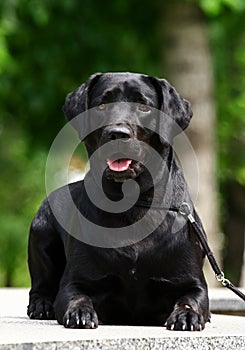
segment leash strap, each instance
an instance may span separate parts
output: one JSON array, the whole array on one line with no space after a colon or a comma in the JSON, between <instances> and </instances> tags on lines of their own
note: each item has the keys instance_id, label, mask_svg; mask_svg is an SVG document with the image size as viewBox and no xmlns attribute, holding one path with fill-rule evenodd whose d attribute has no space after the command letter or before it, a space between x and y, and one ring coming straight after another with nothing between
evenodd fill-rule
<instances>
[{"instance_id":1,"label":"leash strap","mask_svg":"<svg viewBox=\"0 0 245 350\"><path fill-rule=\"evenodd\" d=\"M191 212L190 206L187 202L183 202L179 210L179 213L186 218L187 218L195 233L198 238L201 245L209 261L212 268L215 273L215 276L218 282L232 291L237 295L244 301L245 301L245 295L226 278L225 278L224 274L221 270L214 256L214 255L209 246L206 239L206 235L201 225L198 225L198 224L195 219Z\"/></svg>"}]
</instances>

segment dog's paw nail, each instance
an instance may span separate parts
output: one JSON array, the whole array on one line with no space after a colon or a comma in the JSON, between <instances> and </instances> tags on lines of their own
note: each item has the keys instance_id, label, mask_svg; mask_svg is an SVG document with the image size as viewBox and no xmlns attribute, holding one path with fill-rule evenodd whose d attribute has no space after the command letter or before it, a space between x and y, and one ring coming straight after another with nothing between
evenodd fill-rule
<instances>
[{"instance_id":1,"label":"dog's paw nail","mask_svg":"<svg viewBox=\"0 0 245 350\"><path fill-rule=\"evenodd\" d=\"M174 330L175 325L173 323L170 328L170 330Z\"/></svg>"},{"instance_id":2,"label":"dog's paw nail","mask_svg":"<svg viewBox=\"0 0 245 350\"><path fill-rule=\"evenodd\" d=\"M95 324L92 320L91 324L91 328L95 328Z\"/></svg>"},{"instance_id":3,"label":"dog's paw nail","mask_svg":"<svg viewBox=\"0 0 245 350\"><path fill-rule=\"evenodd\" d=\"M194 331L194 325L191 325L190 330L193 331Z\"/></svg>"},{"instance_id":4,"label":"dog's paw nail","mask_svg":"<svg viewBox=\"0 0 245 350\"><path fill-rule=\"evenodd\" d=\"M186 329L186 325L183 325L182 328L183 331L187 330Z\"/></svg>"},{"instance_id":5,"label":"dog's paw nail","mask_svg":"<svg viewBox=\"0 0 245 350\"><path fill-rule=\"evenodd\" d=\"M76 317L76 323L79 327L80 321L80 319L78 315Z\"/></svg>"},{"instance_id":6,"label":"dog's paw nail","mask_svg":"<svg viewBox=\"0 0 245 350\"><path fill-rule=\"evenodd\" d=\"M33 312L32 312L29 314L29 318L32 319L33 317Z\"/></svg>"},{"instance_id":7,"label":"dog's paw nail","mask_svg":"<svg viewBox=\"0 0 245 350\"><path fill-rule=\"evenodd\" d=\"M86 322L84 318L82 321L82 325L85 326Z\"/></svg>"},{"instance_id":8,"label":"dog's paw nail","mask_svg":"<svg viewBox=\"0 0 245 350\"><path fill-rule=\"evenodd\" d=\"M69 327L69 317L66 321L66 327Z\"/></svg>"}]
</instances>

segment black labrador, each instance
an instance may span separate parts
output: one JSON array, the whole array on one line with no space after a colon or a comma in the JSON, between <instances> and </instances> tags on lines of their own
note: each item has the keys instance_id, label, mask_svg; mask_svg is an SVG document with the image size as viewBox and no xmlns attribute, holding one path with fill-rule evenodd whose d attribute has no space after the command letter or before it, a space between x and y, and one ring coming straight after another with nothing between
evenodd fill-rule
<instances>
[{"instance_id":1,"label":"black labrador","mask_svg":"<svg viewBox=\"0 0 245 350\"><path fill-rule=\"evenodd\" d=\"M56 319L67 328L95 328L100 324L167 326L168 330L198 331L203 329L210 317L207 287L203 272L204 253L189 224L181 219L178 210L183 201L190 203L196 220L200 221L191 203L184 178L175 159L172 144L173 137L188 126L192 115L189 102L182 98L166 80L135 73L99 73L90 77L87 82L68 95L64 107L64 111L68 120L73 124L85 144L90 160L90 169L84 181L80 181L54 191L42 204L31 225L29 244L29 267L32 284L28 309L28 316L33 319ZM125 183L137 183L138 198L134 204L121 212L99 208L91 198L85 186L86 182L92 184L91 188L99 192L99 185L95 173L101 169L101 185L108 200L116 205L125 198ZM73 224L74 207L71 210L68 191L76 208L87 221L94 224L94 230L87 224L81 224L78 230L81 235L76 237L69 232L69 227L78 228L80 223ZM153 153L148 150L155 150L164 164L155 160L154 167L155 180L147 164ZM115 244L113 240L119 228L126 228L130 231L126 238L121 234ZM143 222L138 231L129 229L145 218L149 218ZM54 212L59 212L65 223L70 222L69 226L60 222ZM109 144L110 156L105 152L99 150ZM115 144L124 145L122 149L114 148ZM89 125L94 119L98 127ZM103 233L95 228L104 227ZM76 122L78 114L82 117ZM93 244L99 238L98 244Z\"/></svg>"}]
</instances>

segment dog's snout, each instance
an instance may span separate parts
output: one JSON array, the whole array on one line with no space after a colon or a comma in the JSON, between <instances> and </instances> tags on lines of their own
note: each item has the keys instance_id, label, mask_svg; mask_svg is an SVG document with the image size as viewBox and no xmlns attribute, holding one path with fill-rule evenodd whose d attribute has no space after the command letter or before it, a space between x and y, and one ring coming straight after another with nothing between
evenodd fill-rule
<instances>
[{"instance_id":1,"label":"dog's snout","mask_svg":"<svg viewBox=\"0 0 245 350\"><path fill-rule=\"evenodd\" d=\"M129 139L131 135L130 130L125 127L116 127L108 131L108 137L110 140L125 139Z\"/></svg>"},{"instance_id":2,"label":"dog's snout","mask_svg":"<svg viewBox=\"0 0 245 350\"><path fill-rule=\"evenodd\" d=\"M106 128L103 132L102 138L104 142L116 140L121 139L126 141L130 139L132 136L131 130L128 128L124 126L113 126L115 127Z\"/></svg>"}]
</instances>

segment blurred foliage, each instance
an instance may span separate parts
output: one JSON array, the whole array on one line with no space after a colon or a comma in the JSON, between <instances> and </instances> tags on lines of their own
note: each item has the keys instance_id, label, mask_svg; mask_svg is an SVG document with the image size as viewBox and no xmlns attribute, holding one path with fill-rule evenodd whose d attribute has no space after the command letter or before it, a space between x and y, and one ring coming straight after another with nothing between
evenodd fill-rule
<instances>
[{"instance_id":1,"label":"blurred foliage","mask_svg":"<svg viewBox=\"0 0 245 350\"><path fill-rule=\"evenodd\" d=\"M212 40L215 62L216 81L217 113L218 117L217 126L219 154L219 161L218 168L221 185L232 179L245 186L245 86L245 2L244 5L244 10L232 16L229 10L224 11L221 16L213 20L211 28Z\"/></svg>"},{"instance_id":2,"label":"blurred foliage","mask_svg":"<svg viewBox=\"0 0 245 350\"><path fill-rule=\"evenodd\" d=\"M27 268L27 254L26 250L28 235L28 230L31 218L40 205L45 195L44 184L44 168L47 155L46 151L37 148L33 153L31 147L29 150L28 136L18 126L14 125L3 126L2 122L0 141L0 157L1 167L0 190L0 225L1 229L0 242L0 284L6 286L13 285L26 285L28 281Z\"/></svg>"},{"instance_id":3,"label":"blurred foliage","mask_svg":"<svg viewBox=\"0 0 245 350\"><path fill-rule=\"evenodd\" d=\"M18 124L25 128L36 145L40 143L45 145L52 140L60 126L64 123L61 110L65 95L83 81L91 74L97 71L120 70L140 71L154 74L158 73L157 66L157 52L155 42L152 38L156 36L154 32L154 23L157 17L156 6L143 6L142 1L106 0L102 2L97 0L55 0L51 2L46 0L3 0L0 4L0 10L2 17L0 24L1 41L0 52L0 62L1 70L5 73L1 82L1 98L10 119L15 120L18 114Z\"/></svg>"},{"instance_id":4,"label":"blurred foliage","mask_svg":"<svg viewBox=\"0 0 245 350\"><path fill-rule=\"evenodd\" d=\"M226 8L232 10L236 12L242 12L245 8L245 4L244 0L197 0L197 1L200 5L200 6L207 15L212 16L217 16L221 14L224 8Z\"/></svg>"},{"instance_id":5,"label":"blurred foliage","mask_svg":"<svg viewBox=\"0 0 245 350\"><path fill-rule=\"evenodd\" d=\"M245 0L200 0L201 6L206 13L211 16L210 27L210 34L214 60L214 67L216 83L216 88L217 114L218 118L217 123L218 149L218 175L221 187L230 181L236 181L241 185L245 185Z\"/></svg>"},{"instance_id":6,"label":"blurred foliage","mask_svg":"<svg viewBox=\"0 0 245 350\"><path fill-rule=\"evenodd\" d=\"M98 71L132 71L161 76L161 49L159 38L161 34L161 1L131 0L82 0L1 0L0 5L0 147L1 176L0 181L0 222L2 231L0 238L0 285L10 285L19 286L28 285L26 247L30 222L45 195L44 179L45 175L45 163L52 140L65 122L62 110L65 95L76 87L91 74ZM224 182L232 176L245 184L245 170L241 150L244 145L244 132L242 128L245 112L245 45L244 0L187 0L200 5L210 19L210 31L214 51L217 82L218 119L219 159L219 179Z\"/></svg>"}]
</instances>

